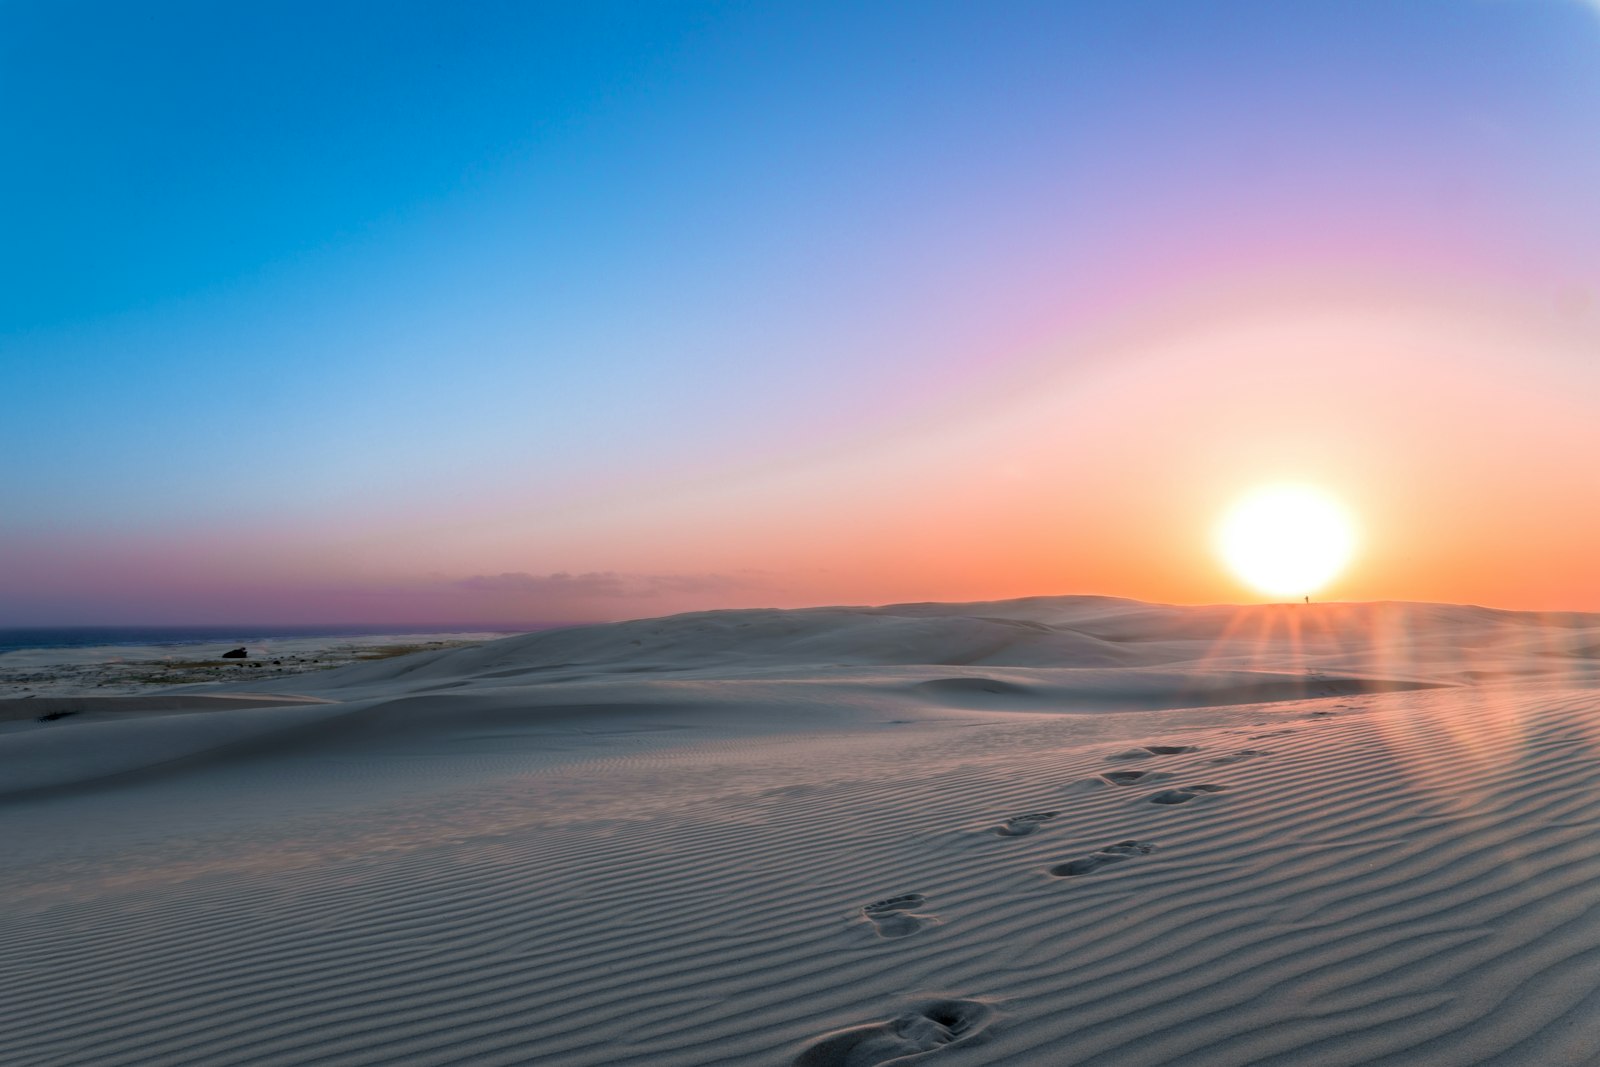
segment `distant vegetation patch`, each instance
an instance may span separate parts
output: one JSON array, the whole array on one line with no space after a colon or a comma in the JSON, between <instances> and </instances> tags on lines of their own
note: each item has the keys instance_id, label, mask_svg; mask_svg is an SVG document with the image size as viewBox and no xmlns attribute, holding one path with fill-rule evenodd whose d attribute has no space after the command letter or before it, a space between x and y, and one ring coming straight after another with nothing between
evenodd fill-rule
<instances>
[{"instance_id":1,"label":"distant vegetation patch","mask_svg":"<svg viewBox=\"0 0 1600 1067\"><path fill-rule=\"evenodd\" d=\"M447 648L462 647L477 643L478 642L431 642L419 644L385 646L359 652L354 658L359 661L381 660L426 651L434 651Z\"/></svg>"},{"instance_id":2,"label":"distant vegetation patch","mask_svg":"<svg viewBox=\"0 0 1600 1067\"><path fill-rule=\"evenodd\" d=\"M127 680L138 683L163 686L215 680L261 669L262 664L258 661L253 662L237 660L227 661L210 660L206 661L173 661L147 662L136 665L143 670Z\"/></svg>"},{"instance_id":3,"label":"distant vegetation patch","mask_svg":"<svg viewBox=\"0 0 1600 1067\"><path fill-rule=\"evenodd\" d=\"M476 641L434 641L361 647L338 646L303 655L286 655L270 660L211 659L146 662L137 665L143 669L130 680L145 684L166 686L237 678L248 672L254 680L321 671L360 662L383 660L422 652L469 646L480 643Z\"/></svg>"},{"instance_id":4,"label":"distant vegetation patch","mask_svg":"<svg viewBox=\"0 0 1600 1067\"><path fill-rule=\"evenodd\" d=\"M224 658L221 645L215 655L207 656L201 649L185 650L170 658L117 659L105 662L66 662L40 665L13 672L0 668L0 695L14 692L25 697L46 695L54 691L64 696L83 691L139 691L185 685L250 684L327 670L361 662L384 660L417 653L473 646L494 638L479 639L447 637L429 641L418 640L425 635L396 635L397 641L345 640L323 644L297 641L286 649L261 651L256 659ZM31 709L25 718L34 718L38 709Z\"/></svg>"}]
</instances>

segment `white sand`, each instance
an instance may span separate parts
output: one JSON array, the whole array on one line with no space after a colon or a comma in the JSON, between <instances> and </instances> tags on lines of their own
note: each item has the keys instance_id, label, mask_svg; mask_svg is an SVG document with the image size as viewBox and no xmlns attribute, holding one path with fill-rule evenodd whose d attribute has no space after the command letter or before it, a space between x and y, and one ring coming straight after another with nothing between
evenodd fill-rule
<instances>
[{"instance_id":1,"label":"white sand","mask_svg":"<svg viewBox=\"0 0 1600 1067\"><path fill-rule=\"evenodd\" d=\"M268 682L260 688L328 701L214 710L144 707L0 724L0 1064L876 1065L1600 1064L1600 616L1536 616L1436 605L1169 608L1098 598L1049 598L991 604L711 613L546 633Z\"/></svg>"}]
</instances>

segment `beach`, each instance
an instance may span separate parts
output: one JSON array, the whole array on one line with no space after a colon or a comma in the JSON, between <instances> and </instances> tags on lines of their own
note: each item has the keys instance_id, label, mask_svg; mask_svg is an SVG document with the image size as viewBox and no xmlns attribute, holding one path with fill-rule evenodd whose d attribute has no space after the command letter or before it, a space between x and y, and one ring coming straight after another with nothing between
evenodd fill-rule
<instances>
[{"instance_id":1,"label":"beach","mask_svg":"<svg viewBox=\"0 0 1600 1067\"><path fill-rule=\"evenodd\" d=\"M538 633L288 675L153 693L60 719L0 721L0 900L1 1063L37 1065L820 1065L1576 1065L1600 1062L1600 912L1600 616L1393 603L1178 607L1099 597L1050 597L977 604L708 612Z\"/></svg>"}]
</instances>

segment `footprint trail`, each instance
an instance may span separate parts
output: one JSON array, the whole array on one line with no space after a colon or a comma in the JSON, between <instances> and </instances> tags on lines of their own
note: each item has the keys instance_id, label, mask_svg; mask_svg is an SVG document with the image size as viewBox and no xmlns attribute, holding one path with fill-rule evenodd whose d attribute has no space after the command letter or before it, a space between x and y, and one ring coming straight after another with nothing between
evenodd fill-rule
<instances>
[{"instance_id":1,"label":"footprint trail","mask_svg":"<svg viewBox=\"0 0 1600 1067\"><path fill-rule=\"evenodd\" d=\"M1059 811L1046 811L1027 813L1010 818L1001 826L994 828L991 832L997 836L1008 837L1027 836L1037 831L1044 822L1054 819L1059 813Z\"/></svg>"},{"instance_id":2,"label":"footprint trail","mask_svg":"<svg viewBox=\"0 0 1600 1067\"><path fill-rule=\"evenodd\" d=\"M1156 844L1131 839L1107 846L1089 855L1055 865L1048 870L1051 875L1057 877L1068 877L1086 875L1107 866L1137 856L1147 855L1156 850Z\"/></svg>"},{"instance_id":3,"label":"footprint trail","mask_svg":"<svg viewBox=\"0 0 1600 1067\"><path fill-rule=\"evenodd\" d=\"M888 939L893 939L908 936L923 928L934 916L912 912L926 903L926 897L919 893L907 893L873 902L863 906L861 911L874 925L879 936Z\"/></svg>"},{"instance_id":4,"label":"footprint trail","mask_svg":"<svg viewBox=\"0 0 1600 1067\"><path fill-rule=\"evenodd\" d=\"M993 1009L977 1000L940 999L926 1002L901 1015L835 1032L812 1044L793 1061L793 1067L870 1067L913 1057L920 1063L923 1054L955 1046L972 1039L988 1025L993 1016Z\"/></svg>"},{"instance_id":5,"label":"footprint trail","mask_svg":"<svg viewBox=\"0 0 1600 1067\"><path fill-rule=\"evenodd\" d=\"M1162 791L1150 796L1149 801L1156 804L1167 805L1181 804L1195 799L1199 796L1224 791L1227 787L1214 784L1198 784L1190 786L1176 788Z\"/></svg>"}]
</instances>

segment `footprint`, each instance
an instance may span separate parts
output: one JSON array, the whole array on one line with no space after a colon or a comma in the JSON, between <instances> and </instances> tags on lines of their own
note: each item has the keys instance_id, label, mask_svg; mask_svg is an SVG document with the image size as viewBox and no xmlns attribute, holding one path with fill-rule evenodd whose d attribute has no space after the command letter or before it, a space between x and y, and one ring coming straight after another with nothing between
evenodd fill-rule
<instances>
[{"instance_id":1,"label":"footprint","mask_svg":"<svg viewBox=\"0 0 1600 1067\"><path fill-rule=\"evenodd\" d=\"M1111 761L1125 761L1148 758L1153 755L1168 755L1199 751L1198 746L1180 745L1151 745L1125 750L1107 757Z\"/></svg>"},{"instance_id":2,"label":"footprint","mask_svg":"<svg viewBox=\"0 0 1600 1067\"><path fill-rule=\"evenodd\" d=\"M837 1031L818 1040L801 1053L793 1062L794 1067L872 1067L963 1043L977 1036L993 1018L993 1009L977 1000L940 999L925 1002L895 1017Z\"/></svg>"},{"instance_id":3,"label":"footprint","mask_svg":"<svg viewBox=\"0 0 1600 1067\"><path fill-rule=\"evenodd\" d=\"M1107 865L1121 861L1137 855L1146 855L1156 850L1156 845L1146 842L1127 840L1101 849L1089 855L1059 864L1049 869L1050 874L1057 877L1077 876L1087 874Z\"/></svg>"},{"instance_id":4,"label":"footprint","mask_svg":"<svg viewBox=\"0 0 1600 1067\"><path fill-rule=\"evenodd\" d=\"M1273 755L1267 750L1245 749L1229 754L1213 758L1205 762L1215 765L1224 765L1237 763L1252 758Z\"/></svg>"},{"instance_id":5,"label":"footprint","mask_svg":"<svg viewBox=\"0 0 1600 1067\"><path fill-rule=\"evenodd\" d=\"M1041 824L1058 816L1059 811L1043 811L1023 814L1007 820L1005 824L992 830L995 835L1004 837L1025 836L1033 833L1039 829Z\"/></svg>"},{"instance_id":6,"label":"footprint","mask_svg":"<svg viewBox=\"0 0 1600 1067\"><path fill-rule=\"evenodd\" d=\"M1114 785L1126 786L1138 783L1159 780L1170 776L1161 772L1133 770L1115 771L1101 773L1100 778Z\"/></svg>"},{"instance_id":7,"label":"footprint","mask_svg":"<svg viewBox=\"0 0 1600 1067\"><path fill-rule=\"evenodd\" d=\"M912 914L913 910L922 906L927 898L921 893L908 893L873 902L862 907L861 912L873 922L879 936L890 939L904 937L919 931L932 916Z\"/></svg>"},{"instance_id":8,"label":"footprint","mask_svg":"<svg viewBox=\"0 0 1600 1067\"><path fill-rule=\"evenodd\" d=\"M1225 786L1210 784L1200 784L1191 786L1171 789L1154 794L1149 797L1150 802L1165 805L1172 805L1185 803L1203 794L1215 793L1225 790Z\"/></svg>"}]
</instances>

